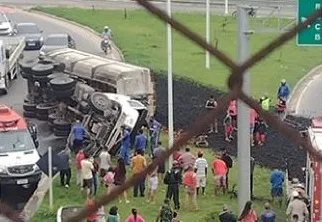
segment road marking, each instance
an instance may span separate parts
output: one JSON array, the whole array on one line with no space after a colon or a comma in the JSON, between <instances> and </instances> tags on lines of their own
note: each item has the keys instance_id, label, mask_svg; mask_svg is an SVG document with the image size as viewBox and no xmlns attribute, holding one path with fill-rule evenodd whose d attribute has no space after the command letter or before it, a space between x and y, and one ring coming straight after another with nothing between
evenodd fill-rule
<instances>
[{"instance_id":1,"label":"road marking","mask_svg":"<svg viewBox=\"0 0 322 222\"><path fill-rule=\"evenodd\" d=\"M298 98L295 110L295 114L299 114L298 113L299 106L304 95L306 91L312 82L318 78L322 73L320 74L319 74L313 77L312 78L306 85L300 94Z\"/></svg>"}]
</instances>

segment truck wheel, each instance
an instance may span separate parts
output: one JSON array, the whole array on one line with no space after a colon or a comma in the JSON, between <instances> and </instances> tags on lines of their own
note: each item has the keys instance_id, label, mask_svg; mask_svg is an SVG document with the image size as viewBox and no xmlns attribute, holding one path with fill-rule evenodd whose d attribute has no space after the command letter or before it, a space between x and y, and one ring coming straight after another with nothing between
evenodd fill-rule
<instances>
[{"instance_id":1,"label":"truck wheel","mask_svg":"<svg viewBox=\"0 0 322 222\"><path fill-rule=\"evenodd\" d=\"M36 106L37 114L44 114L45 116L45 113L48 117L49 110L54 109L56 106L52 104L48 104L42 103L40 104L39 104Z\"/></svg>"},{"instance_id":2,"label":"truck wheel","mask_svg":"<svg viewBox=\"0 0 322 222\"><path fill-rule=\"evenodd\" d=\"M68 131L68 133L71 129L71 123L68 122L64 120L60 119L56 119L54 121L53 120L54 128L60 131Z\"/></svg>"},{"instance_id":3,"label":"truck wheel","mask_svg":"<svg viewBox=\"0 0 322 222\"><path fill-rule=\"evenodd\" d=\"M32 80L33 79L33 75L31 73L21 72L22 79L23 78L28 80Z\"/></svg>"},{"instance_id":4,"label":"truck wheel","mask_svg":"<svg viewBox=\"0 0 322 222\"><path fill-rule=\"evenodd\" d=\"M54 64L54 71L59 72L63 72L65 69L65 65L66 64L57 62L55 63Z\"/></svg>"},{"instance_id":5,"label":"truck wheel","mask_svg":"<svg viewBox=\"0 0 322 222\"><path fill-rule=\"evenodd\" d=\"M51 113L53 114L48 115L48 122L52 124L53 125L55 120L59 117L58 116L56 113Z\"/></svg>"},{"instance_id":6,"label":"truck wheel","mask_svg":"<svg viewBox=\"0 0 322 222\"><path fill-rule=\"evenodd\" d=\"M41 64L39 63L35 65L32 68L32 73L37 76L46 76L53 73L53 68L55 67L51 64Z\"/></svg>"},{"instance_id":7,"label":"truck wheel","mask_svg":"<svg viewBox=\"0 0 322 222\"><path fill-rule=\"evenodd\" d=\"M76 84L76 81L73 79L69 77L58 77L51 80L50 79L50 84L53 90L62 91L60 90L65 90L73 88Z\"/></svg>"},{"instance_id":8,"label":"truck wheel","mask_svg":"<svg viewBox=\"0 0 322 222\"><path fill-rule=\"evenodd\" d=\"M37 63L42 64L53 64L54 62L54 61L48 58L45 58L41 60Z\"/></svg>"},{"instance_id":9,"label":"truck wheel","mask_svg":"<svg viewBox=\"0 0 322 222\"><path fill-rule=\"evenodd\" d=\"M51 80L59 77L63 77L67 78L70 76L61 72L57 72L59 73L54 73L47 76L48 79Z\"/></svg>"},{"instance_id":10,"label":"truck wheel","mask_svg":"<svg viewBox=\"0 0 322 222\"><path fill-rule=\"evenodd\" d=\"M19 65L22 73L29 74L33 73L32 72L32 67L36 65L38 62L38 60L30 60L22 61L23 60L19 61Z\"/></svg>"},{"instance_id":11,"label":"truck wheel","mask_svg":"<svg viewBox=\"0 0 322 222\"><path fill-rule=\"evenodd\" d=\"M71 89L58 90L53 90L53 94L56 99L60 99L67 98L71 97L74 93L75 88L69 88Z\"/></svg>"},{"instance_id":12,"label":"truck wheel","mask_svg":"<svg viewBox=\"0 0 322 222\"><path fill-rule=\"evenodd\" d=\"M54 129L54 135L58 137L68 137L70 132L71 131L62 131L55 128Z\"/></svg>"},{"instance_id":13,"label":"truck wheel","mask_svg":"<svg viewBox=\"0 0 322 222\"><path fill-rule=\"evenodd\" d=\"M111 107L111 103L107 96L106 96L102 93L98 92L94 92L91 96L90 100L90 104L93 110L103 115L105 111Z\"/></svg>"},{"instance_id":14,"label":"truck wheel","mask_svg":"<svg viewBox=\"0 0 322 222\"><path fill-rule=\"evenodd\" d=\"M29 118L36 118L36 112L26 111L24 111L23 114L24 117Z\"/></svg>"},{"instance_id":15,"label":"truck wheel","mask_svg":"<svg viewBox=\"0 0 322 222\"><path fill-rule=\"evenodd\" d=\"M39 120L43 121L47 121L48 119L48 115L46 114L40 113L36 113L36 118Z\"/></svg>"},{"instance_id":16,"label":"truck wheel","mask_svg":"<svg viewBox=\"0 0 322 222\"><path fill-rule=\"evenodd\" d=\"M47 76L41 76L33 75L32 78L34 81L43 82L48 82L48 80Z\"/></svg>"},{"instance_id":17,"label":"truck wheel","mask_svg":"<svg viewBox=\"0 0 322 222\"><path fill-rule=\"evenodd\" d=\"M23 105L23 110L25 111L36 112L36 107L37 105L33 103L27 102L26 101Z\"/></svg>"}]
</instances>

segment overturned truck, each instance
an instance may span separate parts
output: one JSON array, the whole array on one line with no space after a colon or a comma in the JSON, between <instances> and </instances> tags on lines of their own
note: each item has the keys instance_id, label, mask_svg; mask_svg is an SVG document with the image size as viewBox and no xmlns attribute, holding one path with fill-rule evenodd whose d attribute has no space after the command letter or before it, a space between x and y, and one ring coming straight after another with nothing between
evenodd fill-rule
<instances>
[{"instance_id":1,"label":"overturned truck","mask_svg":"<svg viewBox=\"0 0 322 222\"><path fill-rule=\"evenodd\" d=\"M24 113L25 117L34 118L41 120L46 120L51 126L56 136L68 136L70 132L72 122L77 118L82 119L90 134L90 140L94 142L95 146L90 150L93 154L98 153L101 147L106 147L113 153L117 152L118 144L121 134L121 127L125 126L131 129L133 138L138 128L145 124L155 112L155 97L154 82L149 69L128 64L104 58L83 52L71 49L60 49L48 53L44 59L40 61L26 61L20 63L22 76L28 80L28 94L24 102Z\"/></svg>"}]
</instances>

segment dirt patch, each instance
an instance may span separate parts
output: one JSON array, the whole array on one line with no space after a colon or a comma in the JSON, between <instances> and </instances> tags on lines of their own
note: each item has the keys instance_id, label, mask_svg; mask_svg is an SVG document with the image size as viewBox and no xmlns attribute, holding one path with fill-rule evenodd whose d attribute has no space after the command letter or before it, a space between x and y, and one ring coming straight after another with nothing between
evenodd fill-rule
<instances>
[{"instance_id":1,"label":"dirt patch","mask_svg":"<svg viewBox=\"0 0 322 222\"><path fill-rule=\"evenodd\" d=\"M303 168L306 163L306 152L300 149L291 141L282 136L279 132L269 126L267 134L267 143L262 147L252 147L252 155L257 163L264 167L285 169L287 161L290 173L290 177L294 177L303 178L302 166ZM174 123L175 129L183 129L189 126L194 121L195 121L207 111L204 108L205 103L209 96L209 95L213 95L217 98L223 96L224 92L201 85L189 80L181 78L175 78L173 82L173 92L174 96L173 100L174 106ZM167 89L167 77L165 73L156 74L157 111L156 118L165 126L167 126L168 117L167 119L168 111L167 100L168 96ZM220 117L219 126L219 134L213 135L215 134L210 135L209 140L210 144L215 148L226 147L233 156L237 156L237 150L236 139L234 142L228 143L224 141L223 126L221 121L223 117ZM309 120L304 118L297 118L289 115L286 122L298 130L303 130L309 124Z\"/></svg>"}]
</instances>

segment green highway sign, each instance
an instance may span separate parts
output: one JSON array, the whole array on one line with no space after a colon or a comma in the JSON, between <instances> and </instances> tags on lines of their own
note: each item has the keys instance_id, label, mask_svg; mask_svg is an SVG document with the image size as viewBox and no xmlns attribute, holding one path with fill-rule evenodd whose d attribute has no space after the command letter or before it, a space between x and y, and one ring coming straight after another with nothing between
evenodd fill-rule
<instances>
[{"instance_id":1,"label":"green highway sign","mask_svg":"<svg viewBox=\"0 0 322 222\"><path fill-rule=\"evenodd\" d=\"M319 18L305 29L297 34L297 45L300 46L322 46L322 16ZM317 10L321 8L322 8L322 0L298 0L298 10L297 15L298 19L298 23L303 22L313 13Z\"/></svg>"}]
</instances>

